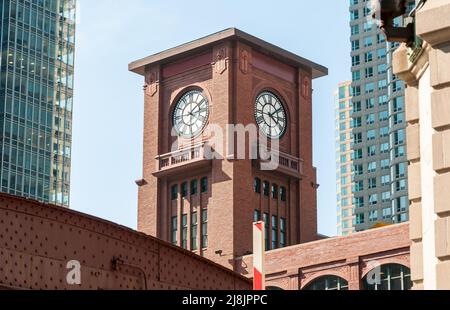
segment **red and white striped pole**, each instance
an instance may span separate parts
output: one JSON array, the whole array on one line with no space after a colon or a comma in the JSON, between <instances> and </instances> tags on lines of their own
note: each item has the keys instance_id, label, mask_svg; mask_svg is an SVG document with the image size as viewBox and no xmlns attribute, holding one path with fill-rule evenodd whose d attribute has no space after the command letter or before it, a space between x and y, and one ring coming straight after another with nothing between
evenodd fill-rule
<instances>
[{"instance_id":1,"label":"red and white striped pole","mask_svg":"<svg viewBox=\"0 0 450 310\"><path fill-rule=\"evenodd\" d=\"M253 224L253 260L254 290L259 290L257 291L265 290L265 273L264 269L265 253L265 245L264 226L264 222L258 222Z\"/></svg>"}]
</instances>

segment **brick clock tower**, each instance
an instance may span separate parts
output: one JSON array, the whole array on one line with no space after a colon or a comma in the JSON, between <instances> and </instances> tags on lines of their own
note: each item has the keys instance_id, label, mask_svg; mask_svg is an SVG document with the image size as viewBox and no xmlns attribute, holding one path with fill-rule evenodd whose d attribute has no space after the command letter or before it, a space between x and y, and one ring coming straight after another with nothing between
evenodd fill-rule
<instances>
[{"instance_id":1,"label":"brick clock tower","mask_svg":"<svg viewBox=\"0 0 450 310\"><path fill-rule=\"evenodd\" d=\"M145 77L145 111L143 169L143 179L138 181L139 193L138 230L187 249L232 269L236 269L240 257L252 252L252 224L254 220L264 220L266 228L266 249L271 250L317 239L316 170L313 166L312 145L312 79L326 75L328 69L236 29L232 28L131 63L128 69ZM262 171L260 162L251 158L238 160L228 153L221 159L205 159L206 145L212 138L211 131L204 129L212 125L224 128L229 124L256 125L270 140L279 140L279 167L272 171ZM177 149L172 147L177 141Z\"/></svg>"}]
</instances>

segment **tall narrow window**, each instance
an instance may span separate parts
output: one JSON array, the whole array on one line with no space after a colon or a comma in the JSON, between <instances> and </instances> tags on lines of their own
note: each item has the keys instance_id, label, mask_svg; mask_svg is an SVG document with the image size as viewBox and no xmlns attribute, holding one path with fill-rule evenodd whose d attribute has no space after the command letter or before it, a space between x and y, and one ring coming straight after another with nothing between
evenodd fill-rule
<instances>
[{"instance_id":1,"label":"tall narrow window","mask_svg":"<svg viewBox=\"0 0 450 310\"><path fill-rule=\"evenodd\" d=\"M276 216L272 216L272 249L277 249L278 247L278 217Z\"/></svg>"},{"instance_id":2,"label":"tall narrow window","mask_svg":"<svg viewBox=\"0 0 450 310\"><path fill-rule=\"evenodd\" d=\"M178 198L178 185L173 185L171 189L171 199L173 200L177 200Z\"/></svg>"},{"instance_id":3,"label":"tall narrow window","mask_svg":"<svg viewBox=\"0 0 450 310\"><path fill-rule=\"evenodd\" d=\"M172 244L177 245L178 243L178 218L177 216L173 216L171 220L171 240Z\"/></svg>"},{"instance_id":4,"label":"tall narrow window","mask_svg":"<svg viewBox=\"0 0 450 310\"><path fill-rule=\"evenodd\" d=\"M186 214L182 216L182 247L185 249L187 249L188 231L188 215Z\"/></svg>"},{"instance_id":5,"label":"tall narrow window","mask_svg":"<svg viewBox=\"0 0 450 310\"><path fill-rule=\"evenodd\" d=\"M255 193L261 193L261 180L259 178L255 178L254 181L254 189Z\"/></svg>"},{"instance_id":6,"label":"tall narrow window","mask_svg":"<svg viewBox=\"0 0 450 310\"><path fill-rule=\"evenodd\" d=\"M261 211L257 210L255 210L254 213L254 219L253 219L255 223L261 221Z\"/></svg>"},{"instance_id":7,"label":"tall narrow window","mask_svg":"<svg viewBox=\"0 0 450 310\"><path fill-rule=\"evenodd\" d=\"M181 192L182 198L186 198L188 195L188 184L189 183L185 182L183 184L182 182L181 188Z\"/></svg>"},{"instance_id":8,"label":"tall narrow window","mask_svg":"<svg viewBox=\"0 0 450 310\"><path fill-rule=\"evenodd\" d=\"M286 187L281 187L280 190L280 195L281 201L286 202L287 200L287 192Z\"/></svg>"},{"instance_id":9,"label":"tall narrow window","mask_svg":"<svg viewBox=\"0 0 450 310\"><path fill-rule=\"evenodd\" d=\"M202 212L202 241L201 239L202 244L202 248L207 248L208 246L208 229L207 225L208 221L208 216L207 209L203 209Z\"/></svg>"},{"instance_id":10,"label":"tall narrow window","mask_svg":"<svg viewBox=\"0 0 450 310\"><path fill-rule=\"evenodd\" d=\"M270 193L270 183L268 181L264 181L263 186L264 197L265 196L267 196L268 197Z\"/></svg>"},{"instance_id":11,"label":"tall narrow window","mask_svg":"<svg viewBox=\"0 0 450 310\"><path fill-rule=\"evenodd\" d=\"M201 193L207 193L208 191L208 179L207 177L203 177L201 180Z\"/></svg>"},{"instance_id":12,"label":"tall narrow window","mask_svg":"<svg viewBox=\"0 0 450 310\"><path fill-rule=\"evenodd\" d=\"M197 239L198 229L198 220L197 216L198 216L197 212L193 212L191 215L191 249L192 251L196 251L198 248L197 242L198 238Z\"/></svg>"},{"instance_id":13,"label":"tall narrow window","mask_svg":"<svg viewBox=\"0 0 450 310\"><path fill-rule=\"evenodd\" d=\"M198 181L196 180L192 180L191 183L191 196L197 195L198 191Z\"/></svg>"},{"instance_id":14,"label":"tall narrow window","mask_svg":"<svg viewBox=\"0 0 450 310\"><path fill-rule=\"evenodd\" d=\"M280 246L281 248L286 247L286 219L282 218L280 220Z\"/></svg>"},{"instance_id":15,"label":"tall narrow window","mask_svg":"<svg viewBox=\"0 0 450 310\"><path fill-rule=\"evenodd\" d=\"M272 198L274 199L278 199L278 186L275 184L273 184L272 187Z\"/></svg>"},{"instance_id":16,"label":"tall narrow window","mask_svg":"<svg viewBox=\"0 0 450 310\"><path fill-rule=\"evenodd\" d=\"M263 218L265 229L265 250L268 251L270 250L270 228L269 215L268 213L264 213Z\"/></svg>"}]
</instances>

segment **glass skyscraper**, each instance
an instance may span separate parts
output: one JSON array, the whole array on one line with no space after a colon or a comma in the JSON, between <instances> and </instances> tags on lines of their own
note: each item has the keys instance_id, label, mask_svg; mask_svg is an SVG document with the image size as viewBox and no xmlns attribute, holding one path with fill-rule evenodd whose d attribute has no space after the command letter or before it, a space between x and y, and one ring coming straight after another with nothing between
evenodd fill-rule
<instances>
[{"instance_id":1,"label":"glass skyscraper","mask_svg":"<svg viewBox=\"0 0 450 310\"><path fill-rule=\"evenodd\" d=\"M391 62L392 53L399 45L386 42L384 36L372 19L371 0L350 0L350 35L352 67L351 72L352 79L348 97L337 99L337 127L337 151L338 165L337 169L338 187L338 231L341 236L383 225L409 221L409 206L408 197L405 118L404 109L404 84L392 73ZM404 24L404 18L400 17L394 20L397 26ZM415 2L411 0L407 2L410 10L414 7ZM351 194L347 191L351 183ZM344 85L340 85L341 92Z\"/></svg>"},{"instance_id":2,"label":"glass skyscraper","mask_svg":"<svg viewBox=\"0 0 450 310\"><path fill-rule=\"evenodd\" d=\"M0 39L1 52L0 57L0 156L1 192L68 207L70 194L71 157L72 141L71 137L74 75L75 22L76 0L0 0L0 16L1 20Z\"/></svg>"}]
</instances>

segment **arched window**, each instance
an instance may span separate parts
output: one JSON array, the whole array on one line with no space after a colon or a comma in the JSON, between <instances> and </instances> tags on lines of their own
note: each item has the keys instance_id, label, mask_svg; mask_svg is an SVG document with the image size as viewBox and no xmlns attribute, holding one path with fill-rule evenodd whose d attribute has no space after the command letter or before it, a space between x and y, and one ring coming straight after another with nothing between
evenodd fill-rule
<instances>
[{"instance_id":1,"label":"arched window","mask_svg":"<svg viewBox=\"0 0 450 310\"><path fill-rule=\"evenodd\" d=\"M348 283L345 279L335 276L326 276L319 278L310 283L304 290L348 290Z\"/></svg>"},{"instance_id":2,"label":"arched window","mask_svg":"<svg viewBox=\"0 0 450 310\"><path fill-rule=\"evenodd\" d=\"M283 289L279 287L275 286L268 286L266 289L270 291L282 291Z\"/></svg>"},{"instance_id":3,"label":"arched window","mask_svg":"<svg viewBox=\"0 0 450 310\"><path fill-rule=\"evenodd\" d=\"M411 275L410 269L402 265L396 264L388 264L380 267L369 272L367 276L363 279L363 284L366 290L409 290L412 288Z\"/></svg>"}]
</instances>

